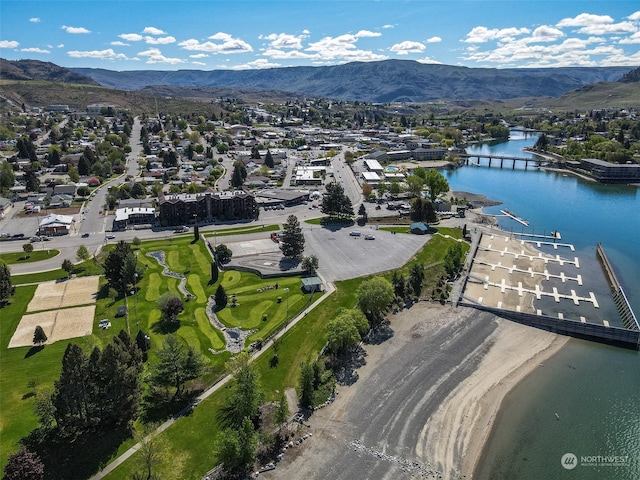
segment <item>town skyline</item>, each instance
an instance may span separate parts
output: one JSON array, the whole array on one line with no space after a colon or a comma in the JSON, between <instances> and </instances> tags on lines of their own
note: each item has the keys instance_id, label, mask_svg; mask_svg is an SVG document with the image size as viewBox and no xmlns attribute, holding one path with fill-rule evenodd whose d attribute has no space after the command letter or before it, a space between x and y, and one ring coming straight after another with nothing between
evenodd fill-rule
<instances>
[{"instance_id":1,"label":"town skyline","mask_svg":"<svg viewBox=\"0 0 640 480\"><path fill-rule=\"evenodd\" d=\"M179 2L136 0L130 2L70 1L25 1L3 0L0 6L0 57L10 60L33 59L50 62L66 67L85 67L115 70L172 70L185 69L208 70L240 70L303 66L327 66L351 62L396 59L479 68L602 66L631 66L640 64L640 10L628 1L507 2L503 1L408 1L368 0L337 2L303 1L296 0L271 2L239 1L206 2L195 0Z\"/></svg>"}]
</instances>

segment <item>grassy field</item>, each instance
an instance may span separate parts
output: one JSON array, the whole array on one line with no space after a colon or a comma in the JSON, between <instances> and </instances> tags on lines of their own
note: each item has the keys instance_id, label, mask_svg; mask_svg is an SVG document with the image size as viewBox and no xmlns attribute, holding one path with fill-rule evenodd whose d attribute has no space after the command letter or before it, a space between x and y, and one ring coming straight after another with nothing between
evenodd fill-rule
<instances>
[{"instance_id":1,"label":"grassy field","mask_svg":"<svg viewBox=\"0 0 640 480\"><path fill-rule=\"evenodd\" d=\"M134 249L145 273L135 292L126 297L112 296L103 277L100 282L92 335L72 340L88 351L96 346L104 347L120 329L128 330L133 337L140 328L151 336L150 361L154 360L154 352L163 342L164 334L159 325L161 314L156 304L158 297L166 292L178 292L178 279L164 276L160 264L147 253L163 250L166 261L171 270L186 275L186 289L195 297L184 303L185 309L180 316L180 327L173 333L203 353L209 361L209 368L202 381L203 385L213 384L222 374L230 353L212 353L225 349L224 335L211 325L205 309L208 298L215 293L218 284L210 284L210 255L204 242L191 243L192 236L147 242ZM36 285L25 285L67 277L66 271L55 271L12 277L14 284L18 285L9 305L0 311L3 320L0 324L0 392L1 429L0 450L0 469L4 467L9 454L17 449L17 442L38 425L33 411L33 390L26 385L32 379L41 388L51 388L60 371L60 362L68 342L60 341L35 351L28 347L7 349L8 344L36 289ZM229 327L239 326L245 329L257 329L248 341L267 337L306 307L311 295L302 293L298 276L264 280L248 272L222 271L219 279L230 294L236 294L237 307L227 307L219 312L219 319ZM97 275L102 273L101 267L92 260L76 266L77 275ZM96 328L100 319L108 319L113 327L107 330ZM130 442L126 442L109 453L115 455L125 450ZM117 317L118 309L127 305L129 316ZM277 282L279 289L270 288ZM109 245L105 254L114 246Z\"/></svg>"},{"instance_id":2,"label":"grassy field","mask_svg":"<svg viewBox=\"0 0 640 480\"><path fill-rule=\"evenodd\" d=\"M37 249L34 246L34 249L31 253L27 254L23 252L16 252L0 254L0 262L3 262L8 265L28 263L40 261L55 257L60 253L59 251L54 249L46 250Z\"/></svg>"},{"instance_id":3,"label":"grassy field","mask_svg":"<svg viewBox=\"0 0 640 480\"><path fill-rule=\"evenodd\" d=\"M301 362L315 359L325 344L327 336L326 327L327 322L334 317L340 308L353 308L357 303L356 292L364 277L336 283L336 292L324 300L317 309L311 312L300 321L278 341L276 348L270 347L256 360L255 365L260 375L260 381L267 401L277 400L286 388L297 387ZM198 479L217 463L213 445L220 426L217 413L226 400L229 390L225 387L216 392L198 405L190 416L181 419L160 435L167 444L173 455L180 459L181 471L163 472L173 478ZM425 292L430 284L435 281L443 271L442 261L448 248L455 241L436 234L418 254L400 269L406 274L413 263L419 262L426 266ZM112 480L131 477L136 459L134 457L116 469L105 478ZM439 229L440 233L461 239L461 231L457 229ZM236 285L239 291L242 287L241 277L229 279L230 290ZM271 361L275 352L279 361L275 367ZM390 272L386 277L391 278Z\"/></svg>"}]
</instances>

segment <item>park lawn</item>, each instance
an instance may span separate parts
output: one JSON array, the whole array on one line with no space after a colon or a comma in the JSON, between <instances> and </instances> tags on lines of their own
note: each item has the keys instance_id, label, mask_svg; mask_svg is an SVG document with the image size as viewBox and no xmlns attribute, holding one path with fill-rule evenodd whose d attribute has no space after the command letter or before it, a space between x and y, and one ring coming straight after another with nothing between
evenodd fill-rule
<instances>
[{"instance_id":1,"label":"park lawn","mask_svg":"<svg viewBox=\"0 0 640 480\"><path fill-rule=\"evenodd\" d=\"M42 272L28 274L12 275L11 280L14 285L23 285L56 280L68 278L68 273L60 268L58 269ZM72 274L79 276L87 276L102 275L104 272L101 266L92 259L90 259L75 265ZM62 264L63 259L59 262Z\"/></svg>"},{"instance_id":2,"label":"park lawn","mask_svg":"<svg viewBox=\"0 0 640 480\"><path fill-rule=\"evenodd\" d=\"M18 286L15 293L10 300L10 304L0 309L0 373L0 413L0 470L3 470L10 454L18 450L18 442L39 424L33 412L34 403L33 390L26 386L30 380L36 380L40 390L52 388L54 380L58 378L61 368L61 360L68 343L67 341L60 341L37 350L26 347L8 349L8 344L36 289L36 285ZM92 346L92 337L77 338L73 340L87 350Z\"/></svg>"},{"instance_id":3,"label":"park lawn","mask_svg":"<svg viewBox=\"0 0 640 480\"><path fill-rule=\"evenodd\" d=\"M277 401L284 390L291 387L297 389L301 362L315 360L327 340L326 324L335 317L340 308L354 308L357 303L356 293L359 285L367 278L357 278L336 283L336 291L328 297L315 309L302 319L273 346L263 352L254 363L260 377L260 384L265 394L265 401ZM217 463L215 452L215 438L220 429L218 413L228 398L229 385L226 385L199 404L191 415L178 421L160 435L171 447L173 453L180 459L188 460L181 474L173 474L174 478L200 478ZM442 261L447 249L454 241L436 234L413 259L401 269L407 272L413 262L437 264ZM223 280L249 295L247 280L243 278L244 272L228 271L230 277ZM126 462L113 471L106 479L130 478L134 468L134 459ZM457 229L445 230L440 228L440 232L454 236ZM272 360L275 352L279 358L276 366ZM433 269L426 268L427 276Z\"/></svg>"},{"instance_id":4,"label":"park lawn","mask_svg":"<svg viewBox=\"0 0 640 480\"><path fill-rule=\"evenodd\" d=\"M33 251L27 254L24 252L20 252L4 253L0 254L0 262L3 262L8 265L30 263L44 260L55 257L60 254L59 250L54 249L42 250L35 250L35 246Z\"/></svg>"},{"instance_id":5,"label":"park lawn","mask_svg":"<svg viewBox=\"0 0 640 480\"><path fill-rule=\"evenodd\" d=\"M336 283L337 291L324 300L320 307L311 312L301 320L279 340L277 350L279 361L277 367L271 367L270 362L274 351L273 347L264 351L254 364L260 375L260 384L265 394L266 402L279 400L281 392L290 387L297 388L300 365L303 361L314 360L326 342L326 324L340 308L352 308L356 302L355 292L362 279L354 279ZM215 450L215 441L221 429L218 413L227 400L231 383L229 383L199 404L189 416L182 418L160 435L183 467L181 473L175 471L171 472L170 478L199 479L218 462ZM121 465L104 478L108 480L130 478L135 468L135 458Z\"/></svg>"}]
</instances>

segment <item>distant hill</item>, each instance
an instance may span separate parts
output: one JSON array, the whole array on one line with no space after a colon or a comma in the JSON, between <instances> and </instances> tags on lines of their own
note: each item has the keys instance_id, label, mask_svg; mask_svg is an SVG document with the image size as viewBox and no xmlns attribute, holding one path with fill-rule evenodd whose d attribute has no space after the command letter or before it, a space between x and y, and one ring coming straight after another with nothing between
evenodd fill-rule
<instances>
[{"instance_id":1,"label":"distant hill","mask_svg":"<svg viewBox=\"0 0 640 480\"><path fill-rule=\"evenodd\" d=\"M632 71L627 73L621 78L620 82L627 83L631 83L640 82L640 67Z\"/></svg>"},{"instance_id":2,"label":"distant hill","mask_svg":"<svg viewBox=\"0 0 640 480\"><path fill-rule=\"evenodd\" d=\"M35 60L25 60L9 61L4 59L0 59L0 78L4 80L33 80L81 84L98 86L100 84L89 77L72 71L68 69L49 62L43 62Z\"/></svg>"},{"instance_id":3,"label":"distant hill","mask_svg":"<svg viewBox=\"0 0 640 480\"><path fill-rule=\"evenodd\" d=\"M72 68L74 72L90 77L101 85L122 90L137 90L150 86L166 85L188 87L218 87L280 91L316 97L373 102L423 102L440 99L459 100L501 100L530 97L557 97L591 83L618 81L635 67L590 67L515 69L471 68L445 65L423 64L414 61L400 60L388 60L377 62L355 62L342 65L321 67L295 67L240 71L224 70L205 71L195 70L162 71L144 70L118 72L104 69Z\"/></svg>"}]
</instances>

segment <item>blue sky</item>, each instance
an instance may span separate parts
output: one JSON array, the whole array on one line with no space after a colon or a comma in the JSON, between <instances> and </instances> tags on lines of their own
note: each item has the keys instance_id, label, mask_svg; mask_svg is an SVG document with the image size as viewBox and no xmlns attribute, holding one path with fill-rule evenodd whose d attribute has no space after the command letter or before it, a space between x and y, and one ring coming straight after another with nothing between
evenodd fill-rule
<instances>
[{"instance_id":1,"label":"blue sky","mask_svg":"<svg viewBox=\"0 0 640 480\"><path fill-rule=\"evenodd\" d=\"M254 69L275 67L336 65L348 62L399 59L473 67L640 66L640 3L636 0L527 0L353 0L186 0L68 1L46 0L0 0L0 57L12 60L29 58L52 62L65 67L97 67L115 70Z\"/></svg>"}]
</instances>

